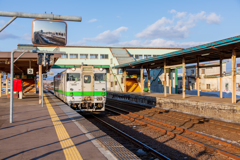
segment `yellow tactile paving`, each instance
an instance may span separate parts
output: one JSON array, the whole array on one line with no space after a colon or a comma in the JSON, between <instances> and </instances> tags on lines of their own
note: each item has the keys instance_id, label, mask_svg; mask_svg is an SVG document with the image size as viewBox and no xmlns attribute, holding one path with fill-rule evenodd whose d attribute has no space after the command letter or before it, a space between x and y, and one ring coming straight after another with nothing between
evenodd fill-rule
<instances>
[{"instance_id":1,"label":"yellow tactile paving","mask_svg":"<svg viewBox=\"0 0 240 160\"><path fill-rule=\"evenodd\" d=\"M46 104L52 121L54 126L59 140L63 150L66 160L83 160L80 154L70 137L65 128L61 122L59 118L54 110L52 106L49 102L47 98L44 93L44 99Z\"/></svg>"}]
</instances>

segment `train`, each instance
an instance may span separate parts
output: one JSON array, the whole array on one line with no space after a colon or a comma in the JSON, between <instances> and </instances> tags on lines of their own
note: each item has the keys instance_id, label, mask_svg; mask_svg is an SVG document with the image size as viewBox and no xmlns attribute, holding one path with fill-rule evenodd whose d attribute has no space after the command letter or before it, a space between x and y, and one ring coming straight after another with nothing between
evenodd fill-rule
<instances>
[{"instance_id":1,"label":"train","mask_svg":"<svg viewBox=\"0 0 240 160\"><path fill-rule=\"evenodd\" d=\"M67 69L62 72L57 74L54 78L54 94L60 99L66 103L71 107L82 112L101 112L105 111L106 96L107 92L106 69L92 66L85 66L83 65L79 67L75 67Z\"/></svg>"}]
</instances>

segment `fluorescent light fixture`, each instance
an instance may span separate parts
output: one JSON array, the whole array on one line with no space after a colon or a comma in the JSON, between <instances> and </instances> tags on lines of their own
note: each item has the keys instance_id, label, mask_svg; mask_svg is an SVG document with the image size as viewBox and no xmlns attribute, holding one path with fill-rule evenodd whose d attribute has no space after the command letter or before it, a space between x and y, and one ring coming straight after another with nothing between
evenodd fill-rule
<instances>
[{"instance_id":1,"label":"fluorescent light fixture","mask_svg":"<svg viewBox=\"0 0 240 160\"><path fill-rule=\"evenodd\" d=\"M211 54L209 53L205 53L205 54L200 55L202 56L206 56Z\"/></svg>"},{"instance_id":2,"label":"fluorescent light fixture","mask_svg":"<svg viewBox=\"0 0 240 160\"><path fill-rule=\"evenodd\" d=\"M156 63L151 63L151 65L154 65Z\"/></svg>"}]
</instances>

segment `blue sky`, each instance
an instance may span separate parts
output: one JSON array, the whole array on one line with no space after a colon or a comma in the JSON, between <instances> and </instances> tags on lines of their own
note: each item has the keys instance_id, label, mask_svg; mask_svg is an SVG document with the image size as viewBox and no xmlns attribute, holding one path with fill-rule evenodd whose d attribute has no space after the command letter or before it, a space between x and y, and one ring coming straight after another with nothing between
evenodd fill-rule
<instances>
[{"instance_id":1,"label":"blue sky","mask_svg":"<svg viewBox=\"0 0 240 160\"><path fill-rule=\"evenodd\" d=\"M68 22L68 45L114 46L171 47L181 47L186 48L239 35L239 27L240 22L237 17L240 13L240 1L236 0L203 0L199 1L187 0L180 1L176 0L163 1L157 0L146 1L138 0L124 0L120 1L100 0L84 1L70 0L66 1L60 0L43 0L39 1L29 0L0 0L0 11L7 11L37 13L51 13L59 15L82 16L82 22ZM0 34L0 51L10 51L16 48L18 44L31 44L32 19L22 18L18 18ZM3 26L11 17L0 17L0 26Z\"/></svg>"}]
</instances>

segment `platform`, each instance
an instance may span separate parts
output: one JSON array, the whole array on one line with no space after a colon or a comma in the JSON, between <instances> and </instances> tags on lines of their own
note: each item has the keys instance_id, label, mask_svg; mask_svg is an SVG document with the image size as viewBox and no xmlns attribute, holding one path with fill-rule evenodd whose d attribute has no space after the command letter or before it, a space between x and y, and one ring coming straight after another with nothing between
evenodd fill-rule
<instances>
[{"instance_id":1,"label":"platform","mask_svg":"<svg viewBox=\"0 0 240 160\"><path fill-rule=\"evenodd\" d=\"M153 107L158 107L169 110L174 110L182 112L186 112L192 114L204 117L217 119L219 120L232 121L230 122L240 123L240 99L239 101L238 99L236 104L232 104L231 102L231 98L222 98L216 97L200 96L200 97L193 95L186 95L186 99L183 99L181 94L167 94L167 97L164 97L164 93L154 93L144 92L143 92L142 96L140 92L129 92L125 93L115 92L107 92L107 98L118 99L128 101L130 101L134 103L149 105Z\"/></svg>"},{"instance_id":2,"label":"platform","mask_svg":"<svg viewBox=\"0 0 240 160\"><path fill-rule=\"evenodd\" d=\"M94 159L99 160L116 159L113 155L94 139L87 132L80 124L73 119L82 119L83 117L70 108L59 100L49 93L44 93L44 107L38 104L38 94L26 94L22 100L18 99L14 99L13 118L13 123L9 124L9 100L4 94L0 99L0 151L0 159L73 159Z\"/></svg>"}]
</instances>

